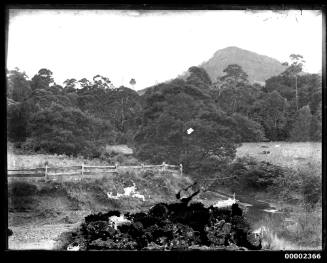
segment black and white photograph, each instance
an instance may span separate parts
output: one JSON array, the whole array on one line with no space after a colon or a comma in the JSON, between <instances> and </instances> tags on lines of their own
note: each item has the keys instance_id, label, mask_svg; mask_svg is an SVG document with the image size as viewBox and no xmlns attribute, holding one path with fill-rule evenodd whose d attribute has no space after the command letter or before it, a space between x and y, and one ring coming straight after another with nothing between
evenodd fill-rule
<instances>
[{"instance_id":1,"label":"black and white photograph","mask_svg":"<svg viewBox=\"0 0 327 263\"><path fill-rule=\"evenodd\" d=\"M238 251L245 254L249 251L312 251L308 253L284 255L290 258L320 259L323 246L323 211L322 166L323 110L324 32L324 15L322 9L274 9L270 8L210 9L181 9L117 8L113 9L89 8L34 7L13 6L7 7L6 52L6 144L7 218L7 250L77 251Z\"/></svg>"}]
</instances>

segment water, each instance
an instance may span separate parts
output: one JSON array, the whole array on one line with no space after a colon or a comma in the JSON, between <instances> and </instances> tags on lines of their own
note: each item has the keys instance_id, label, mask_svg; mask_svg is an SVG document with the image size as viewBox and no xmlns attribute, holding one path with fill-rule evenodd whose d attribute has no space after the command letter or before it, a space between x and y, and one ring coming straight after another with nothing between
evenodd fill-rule
<instances>
[{"instance_id":1,"label":"water","mask_svg":"<svg viewBox=\"0 0 327 263\"><path fill-rule=\"evenodd\" d=\"M238 203L243 210L244 210L247 221L249 222L252 228L260 226L261 221L270 220L268 221L273 222L277 225L282 223L287 216L286 213L283 213L267 202L257 200L246 195L237 195L236 198L239 202ZM222 196L220 197L230 198L230 196L224 193L217 191L214 192Z\"/></svg>"}]
</instances>

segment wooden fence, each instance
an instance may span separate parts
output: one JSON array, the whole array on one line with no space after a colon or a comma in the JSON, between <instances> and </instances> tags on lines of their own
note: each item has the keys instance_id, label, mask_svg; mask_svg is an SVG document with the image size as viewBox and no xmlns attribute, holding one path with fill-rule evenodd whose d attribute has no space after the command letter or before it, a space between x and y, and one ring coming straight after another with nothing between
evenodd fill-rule
<instances>
[{"instance_id":1,"label":"wooden fence","mask_svg":"<svg viewBox=\"0 0 327 263\"><path fill-rule=\"evenodd\" d=\"M50 167L47 165L44 167L28 169L8 169L7 172L8 177L14 177L18 178L29 177L44 177L46 180L53 176L81 176L82 179L84 175L92 175L108 173L116 173L120 170L125 169L139 169L143 170L156 169L160 169L160 171L174 171L179 170L181 177L183 174L183 168L182 164L178 165L169 165L164 162L160 165L144 165L144 164L137 166L121 166L117 164L109 166L96 166L86 165L83 163L80 165L75 166L57 167Z\"/></svg>"}]
</instances>

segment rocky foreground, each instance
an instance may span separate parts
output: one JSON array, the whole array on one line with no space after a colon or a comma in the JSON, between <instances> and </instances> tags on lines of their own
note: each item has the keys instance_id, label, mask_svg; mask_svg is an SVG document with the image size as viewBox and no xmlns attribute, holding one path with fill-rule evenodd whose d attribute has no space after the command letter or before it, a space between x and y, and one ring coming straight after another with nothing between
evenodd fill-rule
<instances>
[{"instance_id":1,"label":"rocky foreground","mask_svg":"<svg viewBox=\"0 0 327 263\"><path fill-rule=\"evenodd\" d=\"M208 250L257 250L261 249L261 242L260 237L252 233L248 224L242 214L242 210L235 204L229 208L206 207L198 202L189 204L181 203L161 203L157 204L147 211L132 214L128 213L124 214L118 211L110 211L106 213L93 214L86 216L84 221L77 231L67 232L60 237L58 243L58 249L71 250L187 250L193 249Z\"/></svg>"}]
</instances>

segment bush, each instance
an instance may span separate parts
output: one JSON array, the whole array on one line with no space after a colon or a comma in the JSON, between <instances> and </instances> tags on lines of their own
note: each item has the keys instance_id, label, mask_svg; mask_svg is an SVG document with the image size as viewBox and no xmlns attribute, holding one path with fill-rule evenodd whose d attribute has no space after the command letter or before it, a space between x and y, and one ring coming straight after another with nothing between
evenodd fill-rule
<instances>
[{"instance_id":1,"label":"bush","mask_svg":"<svg viewBox=\"0 0 327 263\"><path fill-rule=\"evenodd\" d=\"M38 190L36 185L31 184L26 182L14 182L11 186L9 190L9 194L11 194L16 197L21 196L30 196L36 194Z\"/></svg>"},{"instance_id":2,"label":"bush","mask_svg":"<svg viewBox=\"0 0 327 263\"><path fill-rule=\"evenodd\" d=\"M316 204L320 201L322 197L321 180L319 177L315 176L306 176L303 181L302 191L303 193L304 199L304 203L311 208L315 207Z\"/></svg>"},{"instance_id":3,"label":"bush","mask_svg":"<svg viewBox=\"0 0 327 263\"><path fill-rule=\"evenodd\" d=\"M35 143L34 139L30 138L27 138L25 142L22 143L20 148L25 152L31 152L35 151L35 147L36 143Z\"/></svg>"},{"instance_id":4,"label":"bush","mask_svg":"<svg viewBox=\"0 0 327 263\"><path fill-rule=\"evenodd\" d=\"M285 201L290 201L303 202L308 209L313 209L321 200L322 196L321 181L321 177L310 170L303 170L305 169L296 170L282 167L265 162L258 162L253 159L254 158L244 157L235 160L221 176L221 177L234 176L231 180L225 181L225 184L236 191L256 191L260 190L267 191L277 195ZM221 182L218 176L218 180L212 186Z\"/></svg>"},{"instance_id":5,"label":"bush","mask_svg":"<svg viewBox=\"0 0 327 263\"><path fill-rule=\"evenodd\" d=\"M244 157L242 158L238 158L235 162L231 164L228 170L228 175L234 175L235 179L231 183L237 183L243 188L248 188L264 190L273 185L275 179L283 175L285 171L282 167L274 165L268 162L256 162L251 158Z\"/></svg>"}]
</instances>

